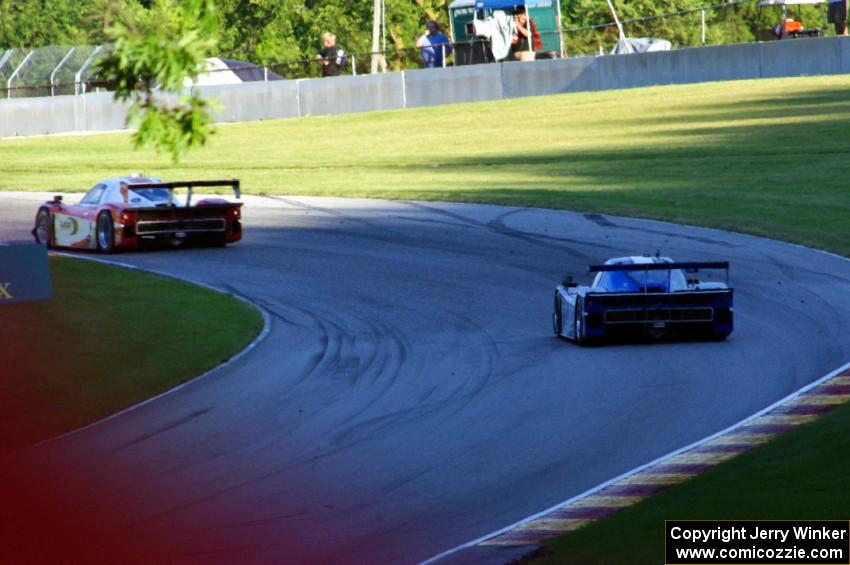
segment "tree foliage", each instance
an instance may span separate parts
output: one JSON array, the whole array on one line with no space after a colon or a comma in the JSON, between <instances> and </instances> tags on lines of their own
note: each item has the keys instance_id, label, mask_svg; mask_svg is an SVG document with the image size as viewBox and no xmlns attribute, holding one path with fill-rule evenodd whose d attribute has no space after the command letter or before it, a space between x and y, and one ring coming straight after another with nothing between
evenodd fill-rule
<instances>
[{"instance_id":1,"label":"tree foliage","mask_svg":"<svg viewBox=\"0 0 850 565\"><path fill-rule=\"evenodd\" d=\"M367 54L371 51L372 31L372 2L364 0L219 0L222 33L221 50L232 58L263 64L272 64L287 61L300 61L309 66L314 64L314 56L321 47L321 37L326 31L337 35L337 45L356 55L364 64L368 62ZM389 51L413 48L417 35L423 34L425 22L430 19L436 19L447 26L448 18L446 0L386 0L386 46ZM297 71L303 75L305 70L301 66ZM313 67L315 73L319 67Z\"/></svg>"},{"instance_id":2,"label":"tree foliage","mask_svg":"<svg viewBox=\"0 0 850 565\"><path fill-rule=\"evenodd\" d=\"M114 43L114 50L99 63L101 77L111 84L117 100L132 102L127 123L137 128L132 140L136 147L151 146L168 152L175 163L181 155L190 149L204 144L213 130L209 102L184 89L185 79L195 79L203 69L204 60L214 48L218 23L216 10L212 0L155 0L148 10L136 5L124 6L107 32Z\"/></svg>"},{"instance_id":3,"label":"tree foliage","mask_svg":"<svg viewBox=\"0 0 850 565\"><path fill-rule=\"evenodd\" d=\"M0 0L0 49L18 47L37 47L49 45L67 45L101 43L105 41L104 24L110 0Z\"/></svg>"},{"instance_id":4,"label":"tree foliage","mask_svg":"<svg viewBox=\"0 0 850 565\"><path fill-rule=\"evenodd\" d=\"M352 53L365 55L371 51L372 19L372 2L365 0L216 0L216 19L220 32L218 47L215 55L262 64L301 61L313 65L314 56L320 48L322 34L329 31L337 36L337 44ZM112 18L130 14L137 20L144 20L146 14L158 14L169 20L170 16L161 13L161 2L151 0L0 0L0 49L11 47L36 47L53 44L100 44L108 39L107 30L113 28ZM386 45L389 50L413 48L417 36L424 32L426 20L436 19L444 28L448 28L447 0L386 0Z\"/></svg>"},{"instance_id":5,"label":"tree foliage","mask_svg":"<svg viewBox=\"0 0 850 565\"><path fill-rule=\"evenodd\" d=\"M366 54L371 51L372 2L368 0L216 0L217 9L215 17L221 35L215 55L269 65L285 62L298 62L294 69L278 68L286 76L305 76L318 71L314 58L321 44L321 35L328 30L337 35L337 45L367 62ZM102 43L106 38L105 29L110 27L110 14L125 12L137 14L156 13L161 2L151 0L0 0L0 47L37 46L60 43ZM396 57L394 67L418 64L418 60L412 47L428 19L436 19L444 29L448 28L448 0L386 0L386 45L389 50L411 49L410 57ZM711 45L755 40L758 30L766 30L780 22L781 8L758 8L755 0L749 0L733 7L706 12L706 43ZM654 37L668 39L677 47L699 45L701 41L700 12L696 11L689 14L628 24L625 30L630 37ZM626 21L721 4L724 0L612 0L619 17ZM561 0L564 28L579 28L613 22L606 0ZM594 53L601 49L607 51L619 36L614 25L603 29L567 33L566 41L570 54ZM823 6L793 6L790 13L809 27L824 27L829 35Z\"/></svg>"},{"instance_id":6,"label":"tree foliage","mask_svg":"<svg viewBox=\"0 0 850 565\"><path fill-rule=\"evenodd\" d=\"M217 0L216 20L221 31L217 55L262 64L272 64L287 61L311 61L320 47L322 33L329 31L337 35L337 44L356 55L371 52L372 24L372 2L365 0ZM110 14L118 12L156 13L161 3L153 0L0 0L0 48L57 44L101 43L107 39L105 31L110 25ZM754 40L757 31L770 28L781 20L781 8L759 8L754 0L725 9L707 11L706 43L712 45ZM448 29L448 0L386 0L386 46L392 50L411 48L427 20L434 19ZM696 46L702 41L699 11L689 14L626 25L626 34L632 37L657 37L670 40L675 46ZM626 21L655 15L668 14L721 4L722 0L613 0L618 17ZM577 28L614 22L605 0L561 0L564 28ZM614 25L604 29L569 33L566 39L570 53L594 52L601 47L607 49L618 38ZM824 6L794 6L791 14L811 27L826 27Z\"/></svg>"}]
</instances>

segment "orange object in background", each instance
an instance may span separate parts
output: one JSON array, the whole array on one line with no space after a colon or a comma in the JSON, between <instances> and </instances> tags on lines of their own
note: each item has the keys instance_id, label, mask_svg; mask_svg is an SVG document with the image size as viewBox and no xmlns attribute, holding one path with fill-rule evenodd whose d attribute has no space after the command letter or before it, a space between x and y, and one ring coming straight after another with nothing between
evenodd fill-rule
<instances>
[{"instance_id":1,"label":"orange object in background","mask_svg":"<svg viewBox=\"0 0 850 565\"><path fill-rule=\"evenodd\" d=\"M782 39L789 36L791 34L801 32L804 28L802 23L790 18L788 18L773 28L773 33L777 39Z\"/></svg>"},{"instance_id":2,"label":"orange object in background","mask_svg":"<svg viewBox=\"0 0 850 565\"><path fill-rule=\"evenodd\" d=\"M784 20L783 26L785 34L793 32L800 31L804 28L803 27L802 23L794 20L790 18Z\"/></svg>"}]
</instances>

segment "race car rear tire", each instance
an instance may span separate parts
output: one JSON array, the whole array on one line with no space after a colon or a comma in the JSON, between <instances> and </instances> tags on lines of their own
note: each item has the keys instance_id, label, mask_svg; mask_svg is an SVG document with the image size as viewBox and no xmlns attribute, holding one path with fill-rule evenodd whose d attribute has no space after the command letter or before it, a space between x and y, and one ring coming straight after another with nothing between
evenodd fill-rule
<instances>
[{"instance_id":1,"label":"race car rear tire","mask_svg":"<svg viewBox=\"0 0 850 565\"><path fill-rule=\"evenodd\" d=\"M114 224L111 215L107 212L102 212L97 216L96 229L96 238L98 251L105 254L113 253L114 249Z\"/></svg>"},{"instance_id":2,"label":"race car rear tire","mask_svg":"<svg viewBox=\"0 0 850 565\"><path fill-rule=\"evenodd\" d=\"M583 327L583 320L582 316L583 306L583 302L581 297L576 297L575 312L573 323L574 327L574 339L577 344L584 344Z\"/></svg>"},{"instance_id":3,"label":"race car rear tire","mask_svg":"<svg viewBox=\"0 0 850 565\"><path fill-rule=\"evenodd\" d=\"M41 208L37 214L33 234L37 243L43 243L49 248L54 248L53 223L53 217L50 211L45 208Z\"/></svg>"},{"instance_id":4,"label":"race car rear tire","mask_svg":"<svg viewBox=\"0 0 850 565\"><path fill-rule=\"evenodd\" d=\"M225 232L220 234L212 235L208 240L208 245L212 247L225 247L227 243L227 238Z\"/></svg>"},{"instance_id":5,"label":"race car rear tire","mask_svg":"<svg viewBox=\"0 0 850 565\"><path fill-rule=\"evenodd\" d=\"M561 302L557 293L556 294L554 299L553 322L553 326L554 334L558 337L562 337L563 326L562 315L562 307Z\"/></svg>"}]
</instances>

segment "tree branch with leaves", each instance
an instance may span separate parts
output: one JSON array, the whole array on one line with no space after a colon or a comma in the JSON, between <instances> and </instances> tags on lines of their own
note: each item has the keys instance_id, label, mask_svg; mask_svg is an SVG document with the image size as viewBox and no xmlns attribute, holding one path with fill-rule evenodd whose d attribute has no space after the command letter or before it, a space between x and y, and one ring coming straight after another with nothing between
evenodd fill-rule
<instances>
[{"instance_id":1,"label":"tree branch with leaves","mask_svg":"<svg viewBox=\"0 0 850 565\"><path fill-rule=\"evenodd\" d=\"M134 148L149 147L169 153L175 163L189 150L203 145L214 132L211 103L184 87L188 79L191 83L204 69L204 61L216 44L218 27L215 3L211 0L156 0L149 10L131 6L121 7L108 31L115 48L99 62L100 74L115 90L115 100L132 102L126 124L136 130L132 137Z\"/></svg>"}]
</instances>

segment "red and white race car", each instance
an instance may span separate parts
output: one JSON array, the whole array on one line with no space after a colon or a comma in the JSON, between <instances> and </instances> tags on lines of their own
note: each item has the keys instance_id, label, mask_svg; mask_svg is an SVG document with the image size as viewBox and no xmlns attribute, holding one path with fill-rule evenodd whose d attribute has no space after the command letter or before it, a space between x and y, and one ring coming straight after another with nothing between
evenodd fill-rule
<instances>
[{"instance_id":1,"label":"red and white race car","mask_svg":"<svg viewBox=\"0 0 850 565\"><path fill-rule=\"evenodd\" d=\"M44 243L50 248L56 247L95 250L106 253L139 247L147 243L158 243L176 246L188 241L219 245L235 242L242 238L241 205L221 198L205 198L192 205L192 190L197 187L231 186L237 198L241 197L239 180L206 180L167 183L152 177L129 176L104 180L96 185L75 205L65 205L60 195L43 204L38 210L32 232L37 242ZM175 189L186 188L186 196L175 195Z\"/></svg>"}]
</instances>

